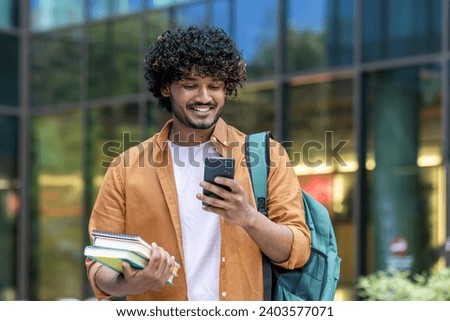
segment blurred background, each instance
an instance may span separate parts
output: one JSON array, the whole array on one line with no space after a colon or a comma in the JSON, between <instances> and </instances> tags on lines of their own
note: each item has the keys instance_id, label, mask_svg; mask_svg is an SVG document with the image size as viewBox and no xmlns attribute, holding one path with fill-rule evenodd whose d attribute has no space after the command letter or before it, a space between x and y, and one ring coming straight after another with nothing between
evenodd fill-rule
<instances>
[{"instance_id":1,"label":"blurred background","mask_svg":"<svg viewBox=\"0 0 450 321\"><path fill-rule=\"evenodd\" d=\"M88 242L87 225L92 205L111 155L133 146L158 131L170 115L160 109L146 89L142 74L142 64L145 50L165 30L177 26L208 24L221 27L233 37L243 52L248 68L248 81L237 97L229 101L224 113L224 119L247 133L270 129L277 140L282 141L290 154L301 185L328 208L335 228L342 264L337 300L358 300L357 283L360 277L391 268L416 272L437 270L449 265L450 236L449 185L450 134L449 85L450 49L450 0L95 0L0 0L0 266L0 300L55 300L70 298L83 300L92 297L85 273L83 249Z\"/></svg>"}]
</instances>

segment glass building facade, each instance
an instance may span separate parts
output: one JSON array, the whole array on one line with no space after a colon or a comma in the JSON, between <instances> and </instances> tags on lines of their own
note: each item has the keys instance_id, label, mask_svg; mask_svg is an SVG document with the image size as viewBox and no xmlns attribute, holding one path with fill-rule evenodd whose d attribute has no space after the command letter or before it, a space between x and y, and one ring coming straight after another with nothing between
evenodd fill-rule
<instances>
[{"instance_id":1,"label":"glass building facade","mask_svg":"<svg viewBox=\"0 0 450 321\"><path fill-rule=\"evenodd\" d=\"M237 97L229 101L223 116L230 123L248 133L270 129L277 140L282 141L290 154L301 185L327 207L333 221L342 259L341 277L336 300L352 300L357 298L356 284L359 276L391 267L419 271L438 268L450 264L444 245L450 234L449 188L450 184L450 85L450 0L90 0L1 0L0 5L0 187L0 300L57 300L65 298L85 299L93 297L85 275L83 248L88 243L87 226L91 208L111 156L154 134L170 116L161 109L147 91L142 74L142 61L147 47L166 29L194 24L209 24L221 27L233 37L243 52L248 68L248 81Z\"/></svg>"}]
</instances>

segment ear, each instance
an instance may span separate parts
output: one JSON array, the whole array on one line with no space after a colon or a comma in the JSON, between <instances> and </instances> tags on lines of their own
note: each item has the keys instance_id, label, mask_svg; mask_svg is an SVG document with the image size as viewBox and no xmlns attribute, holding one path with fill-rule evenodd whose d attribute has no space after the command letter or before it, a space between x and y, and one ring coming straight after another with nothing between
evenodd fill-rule
<instances>
[{"instance_id":1,"label":"ear","mask_svg":"<svg viewBox=\"0 0 450 321\"><path fill-rule=\"evenodd\" d=\"M171 96L170 95L170 92L169 85L164 85L166 86L161 87L161 92L162 96L167 97Z\"/></svg>"}]
</instances>

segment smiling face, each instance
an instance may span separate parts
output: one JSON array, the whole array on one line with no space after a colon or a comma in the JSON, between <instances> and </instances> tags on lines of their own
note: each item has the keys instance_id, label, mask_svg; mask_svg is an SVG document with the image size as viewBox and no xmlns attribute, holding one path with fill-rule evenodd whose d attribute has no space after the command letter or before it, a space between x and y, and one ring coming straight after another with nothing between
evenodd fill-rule
<instances>
[{"instance_id":1,"label":"smiling face","mask_svg":"<svg viewBox=\"0 0 450 321\"><path fill-rule=\"evenodd\" d=\"M172 83L161 90L163 96L169 97L172 105L173 125L172 130L177 132L183 136L199 130L211 133L214 126L221 115L224 107L226 94L225 91L225 83L210 77L201 77L194 74L179 81Z\"/></svg>"}]
</instances>

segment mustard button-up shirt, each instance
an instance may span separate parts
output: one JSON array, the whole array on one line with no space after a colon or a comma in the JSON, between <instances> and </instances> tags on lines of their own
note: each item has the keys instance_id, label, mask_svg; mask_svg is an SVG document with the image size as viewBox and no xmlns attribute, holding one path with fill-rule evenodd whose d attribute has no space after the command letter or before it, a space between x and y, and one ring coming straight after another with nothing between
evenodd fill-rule
<instances>
[{"instance_id":1,"label":"mustard button-up shirt","mask_svg":"<svg viewBox=\"0 0 450 321\"><path fill-rule=\"evenodd\" d=\"M112 161L105 175L90 217L89 233L95 229L139 235L149 243L155 242L171 254L180 262L181 266L173 286L168 285L158 292L145 292L138 295L129 295L126 300L188 300L187 287L183 266L183 253L181 225L177 193L168 141L172 123L170 120L160 132L149 139L127 150ZM268 208L269 218L274 222L288 226L293 231L293 242L289 259L277 264L285 268L297 268L305 264L310 254L310 233L305 221L299 183L288 156L282 145L274 141L270 149L271 165L268 181ZM228 223L221 219L221 252L219 294L220 300L263 300L262 254L259 248L243 228ZM219 118L210 140L220 155L227 157L233 157L236 161L235 178L242 186L246 192L249 204L255 206L252 187L243 149L245 135ZM94 276L101 265L87 258L85 262L89 281L98 300L108 298L109 294L103 292L95 284Z\"/></svg>"}]
</instances>

